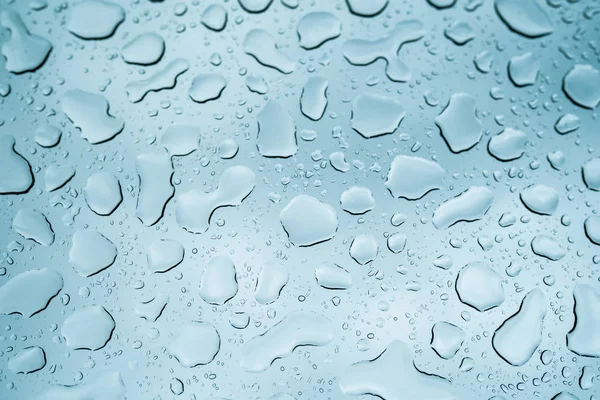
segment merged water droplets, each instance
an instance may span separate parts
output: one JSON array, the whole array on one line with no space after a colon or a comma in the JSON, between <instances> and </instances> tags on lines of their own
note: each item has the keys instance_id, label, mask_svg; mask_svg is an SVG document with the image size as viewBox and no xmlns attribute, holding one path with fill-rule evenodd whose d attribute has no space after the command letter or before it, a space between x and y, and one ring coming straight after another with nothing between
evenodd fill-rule
<instances>
[{"instance_id":1,"label":"merged water droplets","mask_svg":"<svg viewBox=\"0 0 600 400\"><path fill-rule=\"evenodd\" d=\"M247 342L242 349L240 357L240 365L246 372L262 372L269 368L275 360L291 355L293 350L299 346L324 346L333 340L335 331L332 322L327 318L312 312L300 311L292 311L283 318L280 322L269 329L262 335L254 337Z\"/></svg>"},{"instance_id":2,"label":"merged water droplets","mask_svg":"<svg viewBox=\"0 0 600 400\"><path fill-rule=\"evenodd\" d=\"M26 72L31 72L36 70L44 64L52 49L52 44L44 38L30 33L18 13L9 9L4 9L0 11L0 25L9 30L10 34L9 38L2 44L1 51L6 58L6 62L5 66L8 71L18 74Z\"/></svg>"},{"instance_id":3,"label":"merged water droplets","mask_svg":"<svg viewBox=\"0 0 600 400\"><path fill-rule=\"evenodd\" d=\"M291 73L294 71L296 63L278 49L274 38L266 31L261 29L254 29L246 34L243 44L244 51L256 59L261 64L275 69L282 73L287 74Z\"/></svg>"},{"instance_id":4,"label":"merged water droplets","mask_svg":"<svg viewBox=\"0 0 600 400\"><path fill-rule=\"evenodd\" d=\"M542 331L544 318L547 312L547 302L542 292L538 289L534 289L525 296L518 312L506 320L495 332L492 341L493 346L498 355L507 362L514 366L520 366L528 362L533 354L540 344L542 339Z\"/></svg>"},{"instance_id":5,"label":"merged water droplets","mask_svg":"<svg viewBox=\"0 0 600 400\"><path fill-rule=\"evenodd\" d=\"M600 103L596 6L589 1L533 0L430 0L403 4L386 0L299 1L295 0L163 1L78 0L73 2L8 1L0 12L5 75L0 74L0 235L4 247L0 254L0 399L120 400L124 398L288 399L379 397L386 400L417 399L587 398L595 394L600 331L598 275L600 228L597 205L600 177L595 111Z\"/></svg>"},{"instance_id":6,"label":"merged water droplets","mask_svg":"<svg viewBox=\"0 0 600 400\"><path fill-rule=\"evenodd\" d=\"M34 179L30 164L24 157L15 150L15 138L11 135L2 135L0 138L0 169L6 173L0 174L0 194L18 194L27 192L33 186Z\"/></svg>"},{"instance_id":7,"label":"merged water droplets","mask_svg":"<svg viewBox=\"0 0 600 400\"><path fill-rule=\"evenodd\" d=\"M412 356L409 348L404 342L396 340L390 343L384 352L373 360L363 361L350 365L342 375L339 381L340 388L344 394L361 395L372 394L388 400L399 400L403 398L444 399L455 399L451 382L436 375L432 375L419 371L413 363Z\"/></svg>"},{"instance_id":8,"label":"merged water droplets","mask_svg":"<svg viewBox=\"0 0 600 400\"><path fill-rule=\"evenodd\" d=\"M254 172L247 167L243 166L230 167L224 171L220 178L218 188L210 193L205 193L196 189L177 195L176 217L178 224L190 233L204 233L209 229L211 217L216 209L227 206L239 206L242 202L253 190L255 186L256 178Z\"/></svg>"},{"instance_id":9,"label":"merged water droplets","mask_svg":"<svg viewBox=\"0 0 600 400\"><path fill-rule=\"evenodd\" d=\"M92 144L97 144L105 142L112 139L122 131L124 127L124 121L109 114L109 101L102 95L92 93L77 89L67 92L62 100L62 108L66 115L81 132L82 137Z\"/></svg>"},{"instance_id":10,"label":"merged water droplets","mask_svg":"<svg viewBox=\"0 0 600 400\"><path fill-rule=\"evenodd\" d=\"M386 74L390 80L397 82L406 82L411 78L412 74L408 67L400 58L398 54L402 46L407 43L421 39L426 34L423 24L417 20L407 20L398 23L394 29L388 35L375 40L355 39L350 40L345 43L342 48L342 52L344 56L351 64L359 66L368 65L381 58L386 61ZM381 0L367 2L372 5L383 0Z\"/></svg>"}]
</instances>

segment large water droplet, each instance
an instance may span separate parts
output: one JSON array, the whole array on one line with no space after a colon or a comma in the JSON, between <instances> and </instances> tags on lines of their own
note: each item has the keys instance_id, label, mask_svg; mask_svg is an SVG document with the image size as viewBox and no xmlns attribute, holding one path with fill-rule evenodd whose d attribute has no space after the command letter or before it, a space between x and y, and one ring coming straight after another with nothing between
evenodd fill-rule
<instances>
[{"instance_id":1,"label":"large water droplet","mask_svg":"<svg viewBox=\"0 0 600 400\"><path fill-rule=\"evenodd\" d=\"M267 370L276 359L287 357L292 354L293 350L299 346L324 346L334 339L334 330L333 323L328 319L316 313L303 311L292 311L279 322L264 333L249 340L242 349L240 364L243 369L248 372L261 372Z\"/></svg>"},{"instance_id":2,"label":"large water droplet","mask_svg":"<svg viewBox=\"0 0 600 400\"><path fill-rule=\"evenodd\" d=\"M520 366L527 363L541 342L542 336L543 321L547 311L547 307L546 300L542 292L538 289L532 289L524 298L518 312L506 320L495 332L492 341L493 347L500 357L513 366Z\"/></svg>"}]
</instances>

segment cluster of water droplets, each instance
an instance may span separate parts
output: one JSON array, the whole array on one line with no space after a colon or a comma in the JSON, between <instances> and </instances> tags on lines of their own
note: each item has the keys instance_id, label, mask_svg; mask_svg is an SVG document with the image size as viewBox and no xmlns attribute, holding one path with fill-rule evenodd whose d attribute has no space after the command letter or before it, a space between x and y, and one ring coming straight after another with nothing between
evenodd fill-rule
<instances>
[{"instance_id":1,"label":"cluster of water droplets","mask_svg":"<svg viewBox=\"0 0 600 400\"><path fill-rule=\"evenodd\" d=\"M597 399L600 392L600 174L598 107L600 103L600 2L589 0L333 0L134 0L126 3L113 0L3 0L0 6L0 318L0 399L84 400L159 399L341 399L378 397L385 399Z\"/></svg>"}]
</instances>

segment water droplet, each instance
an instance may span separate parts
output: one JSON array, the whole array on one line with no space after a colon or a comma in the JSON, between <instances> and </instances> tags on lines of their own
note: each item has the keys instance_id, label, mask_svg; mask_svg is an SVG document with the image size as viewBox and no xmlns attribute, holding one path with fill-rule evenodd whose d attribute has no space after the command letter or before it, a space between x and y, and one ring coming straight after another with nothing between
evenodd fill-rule
<instances>
[{"instance_id":1,"label":"water droplet","mask_svg":"<svg viewBox=\"0 0 600 400\"><path fill-rule=\"evenodd\" d=\"M249 340L241 350L241 358L240 365L246 372L261 372L267 370L276 359L287 357L292 354L293 350L299 346L324 346L334 339L334 330L332 322L323 316L312 312L300 311L292 311L279 322L264 333Z\"/></svg>"},{"instance_id":2,"label":"water droplet","mask_svg":"<svg viewBox=\"0 0 600 400\"><path fill-rule=\"evenodd\" d=\"M492 339L493 347L500 357L513 366L520 366L527 363L541 342L542 338L543 321L547 311L547 307L546 300L542 292L538 289L532 289L524 298L520 308L517 313L507 319L495 332Z\"/></svg>"}]
</instances>

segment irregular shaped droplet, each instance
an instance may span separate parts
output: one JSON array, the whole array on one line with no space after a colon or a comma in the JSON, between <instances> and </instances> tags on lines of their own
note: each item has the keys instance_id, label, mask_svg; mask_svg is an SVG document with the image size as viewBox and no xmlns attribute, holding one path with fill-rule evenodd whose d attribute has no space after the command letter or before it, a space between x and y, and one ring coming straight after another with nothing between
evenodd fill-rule
<instances>
[{"instance_id":1,"label":"irregular shaped droplet","mask_svg":"<svg viewBox=\"0 0 600 400\"><path fill-rule=\"evenodd\" d=\"M443 9L452 7L456 2L456 0L428 0L428 3L435 7L439 9Z\"/></svg>"},{"instance_id":2,"label":"irregular shaped droplet","mask_svg":"<svg viewBox=\"0 0 600 400\"><path fill-rule=\"evenodd\" d=\"M43 369L46 364L46 355L43 349L38 346L31 346L23 349L8 361L7 366L11 372L19 374L29 374Z\"/></svg>"},{"instance_id":3,"label":"irregular shaped droplet","mask_svg":"<svg viewBox=\"0 0 600 400\"><path fill-rule=\"evenodd\" d=\"M169 296L162 293L158 293L157 295L146 301L137 304L134 308L135 314L144 319L150 322L155 322L159 318L169 301Z\"/></svg>"},{"instance_id":4,"label":"irregular shaped droplet","mask_svg":"<svg viewBox=\"0 0 600 400\"><path fill-rule=\"evenodd\" d=\"M347 212L354 215L360 215L372 210L375 206L375 199L370 189L363 187L353 186L343 192L340 199L340 204L342 209Z\"/></svg>"},{"instance_id":5,"label":"irregular shaped droplet","mask_svg":"<svg viewBox=\"0 0 600 400\"><path fill-rule=\"evenodd\" d=\"M225 27L227 23L228 17L227 11L221 5L217 4L212 4L205 9L202 14L201 19L202 24L208 28L212 30L217 32L222 31Z\"/></svg>"},{"instance_id":6,"label":"irregular shaped droplet","mask_svg":"<svg viewBox=\"0 0 600 400\"><path fill-rule=\"evenodd\" d=\"M232 327L236 329L244 329L249 326L250 319L250 315L244 312L234 312L230 317L229 321Z\"/></svg>"},{"instance_id":7,"label":"irregular shaped droplet","mask_svg":"<svg viewBox=\"0 0 600 400\"><path fill-rule=\"evenodd\" d=\"M185 324L177 330L176 336L169 346L169 351L179 362L184 367L191 368L200 365L206 365L213 361L219 351L221 342L219 333L214 326L208 323L193 321Z\"/></svg>"},{"instance_id":8,"label":"irregular shaped droplet","mask_svg":"<svg viewBox=\"0 0 600 400\"><path fill-rule=\"evenodd\" d=\"M461 302L472 307L481 312L492 309L502 304L505 298L504 291L502 284L502 278L492 269L486 264L479 261L475 261L464 266L459 273L456 282L456 291Z\"/></svg>"},{"instance_id":9,"label":"irregular shaped droplet","mask_svg":"<svg viewBox=\"0 0 600 400\"><path fill-rule=\"evenodd\" d=\"M587 365L582 368L582 371L579 380L579 385L582 390L588 390L593 388L595 379L596 378L594 368L591 366Z\"/></svg>"},{"instance_id":10,"label":"irregular shaped droplet","mask_svg":"<svg viewBox=\"0 0 600 400\"><path fill-rule=\"evenodd\" d=\"M344 290L349 288L353 285L352 276L349 271L336 264L330 263L323 263L315 268L315 277L318 284L323 288L337 290Z\"/></svg>"},{"instance_id":11,"label":"irregular shaped droplet","mask_svg":"<svg viewBox=\"0 0 600 400\"><path fill-rule=\"evenodd\" d=\"M66 28L72 33L82 39L105 39L113 35L117 28L125 20L125 10L117 4L100 0L85 0L74 5L71 9L71 14Z\"/></svg>"},{"instance_id":12,"label":"irregular shaped droplet","mask_svg":"<svg viewBox=\"0 0 600 400\"><path fill-rule=\"evenodd\" d=\"M583 179L587 187L592 190L596 191L600 191L600 157L596 157L585 162L582 167L582 171Z\"/></svg>"},{"instance_id":13,"label":"irregular shaped droplet","mask_svg":"<svg viewBox=\"0 0 600 400\"><path fill-rule=\"evenodd\" d=\"M4 7L0 12L0 25L10 31L10 36L3 42L1 50L6 59L5 68L10 72L17 74L28 72L33 72L42 66L48 57L52 49L52 44L47 40L39 36L31 34L23 22L18 13Z\"/></svg>"},{"instance_id":14,"label":"irregular shaped droplet","mask_svg":"<svg viewBox=\"0 0 600 400\"><path fill-rule=\"evenodd\" d=\"M217 189L209 193L196 189L185 192L177 196L176 215L177 223L183 228L189 232L194 233L204 233L209 229L211 218L217 208L229 206L240 206L243 200L248 197L253 190L256 184L256 176L252 170L244 166L234 166L226 169L222 174L219 180L219 184Z\"/></svg>"},{"instance_id":15,"label":"irregular shaped droplet","mask_svg":"<svg viewBox=\"0 0 600 400\"><path fill-rule=\"evenodd\" d=\"M576 64L565 76L563 82L563 89L569 98L576 104L584 108L593 109L597 107L600 102L600 71L589 64Z\"/></svg>"},{"instance_id":16,"label":"irregular shaped droplet","mask_svg":"<svg viewBox=\"0 0 600 400\"><path fill-rule=\"evenodd\" d=\"M30 239L44 246L50 246L54 241L55 235L50 223L44 214L36 210L28 208L23 208L18 211L13 220L13 229L26 239Z\"/></svg>"},{"instance_id":17,"label":"irregular shaped droplet","mask_svg":"<svg viewBox=\"0 0 600 400\"><path fill-rule=\"evenodd\" d=\"M174 196L174 188L171 181L174 171L170 155L165 151L161 152L149 153L144 153L137 156L135 164L137 173L139 178L139 192L137 200L136 215L141 222L147 226L152 226L162 218L167 202Z\"/></svg>"},{"instance_id":18,"label":"irregular shaped droplet","mask_svg":"<svg viewBox=\"0 0 600 400\"><path fill-rule=\"evenodd\" d=\"M363 265L367 264L375 260L379 249L378 244L375 238L372 234L360 234L355 237L350 245L349 254L358 264Z\"/></svg>"},{"instance_id":19,"label":"irregular shaped droplet","mask_svg":"<svg viewBox=\"0 0 600 400\"><path fill-rule=\"evenodd\" d=\"M581 400L576 396L572 394L572 393L563 391L554 396L551 400Z\"/></svg>"},{"instance_id":20,"label":"irregular shaped droplet","mask_svg":"<svg viewBox=\"0 0 600 400\"><path fill-rule=\"evenodd\" d=\"M295 62L277 48L275 40L268 32L262 29L253 29L247 33L243 42L243 46L244 52L253 57L262 65L273 68L284 74L288 74L294 71L295 67Z\"/></svg>"},{"instance_id":21,"label":"irregular shaped droplet","mask_svg":"<svg viewBox=\"0 0 600 400\"><path fill-rule=\"evenodd\" d=\"M535 84L540 68L540 61L531 53L529 52L521 55L512 57L509 62L508 69L509 76L512 82L518 87L529 86Z\"/></svg>"},{"instance_id":22,"label":"irregular shaped droplet","mask_svg":"<svg viewBox=\"0 0 600 400\"><path fill-rule=\"evenodd\" d=\"M329 156L329 160L332 167L337 171L342 172L344 173L348 171L350 166L349 165L346 161L344 153L340 152L334 152Z\"/></svg>"},{"instance_id":23,"label":"irregular shaped droplet","mask_svg":"<svg viewBox=\"0 0 600 400\"><path fill-rule=\"evenodd\" d=\"M404 198L410 200L416 200L421 198L431 191L442 188L445 171L438 163L418 157L399 155L393 159L387 175L385 185L392 195L396 198ZM418 176L418 180L414 178Z\"/></svg>"},{"instance_id":24,"label":"irregular shaped droplet","mask_svg":"<svg viewBox=\"0 0 600 400\"><path fill-rule=\"evenodd\" d=\"M143 65L151 65L157 63L162 57L165 51L165 41L161 35L154 33L143 33L136 36L124 45L121 50L121 55L124 61L130 64Z\"/></svg>"},{"instance_id":25,"label":"irregular shaped droplet","mask_svg":"<svg viewBox=\"0 0 600 400\"><path fill-rule=\"evenodd\" d=\"M557 209L559 202L559 196L557 191L551 187L541 184L534 184L524 189L520 193L520 198L523 203L530 211L543 215L552 215Z\"/></svg>"},{"instance_id":26,"label":"irregular shaped droplet","mask_svg":"<svg viewBox=\"0 0 600 400\"><path fill-rule=\"evenodd\" d=\"M196 150L200 144L201 130L199 126L189 125L170 125L162 135L160 140L162 146L166 148L170 155L175 156L185 156L190 154Z\"/></svg>"},{"instance_id":27,"label":"irregular shaped droplet","mask_svg":"<svg viewBox=\"0 0 600 400\"><path fill-rule=\"evenodd\" d=\"M444 359L450 359L454 357L464 342L466 336L463 330L457 326L448 322L440 321L441 322L436 322L432 328L431 348L435 351L437 355Z\"/></svg>"},{"instance_id":28,"label":"irregular shaped droplet","mask_svg":"<svg viewBox=\"0 0 600 400\"><path fill-rule=\"evenodd\" d=\"M456 44L461 46L465 44L475 38L475 32L469 23L460 21L456 21L443 31L445 35L449 39Z\"/></svg>"},{"instance_id":29,"label":"irregular shaped droplet","mask_svg":"<svg viewBox=\"0 0 600 400\"><path fill-rule=\"evenodd\" d=\"M294 245L302 247L309 246L329 240L336 234L338 226L338 221L336 212L334 208L328 204L320 202L319 200L311 196L305 195L298 195L292 199L284 209L280 212L280 221L290 240Z\"/></svg>"},{"instance_id":30,"label":"irregular shaped droplet","mask_svg":"<svg viewBox=\"0 0 600 400\"><path fill-rule=\"evenodd\" d=\"M45 309L53 298L62 290L64 283L62 275L57 272L47 268L37 270L32 270L23 272L15 276L6 282L0 289L0 313L5 314L19 314L25 317L30 317Z\"/></svg>"},{"instance_id":31,"label":"irregular shaped droplet","mask_svg":"<svg viewBox=\"0 0 600 400\"><path fill-rule=\"evenodd\" d=\"M542 7L538 4L537 0L495 0L495 8L502 21L512 30L527 37L534 38L550 34L553 30L552 24L548 16Z\"/></svg>"},{"instance_id":32,"label":"irregular shaped droplet","mask_svg":"<svg viewBox=\"0 0 600 400\"><path fill-rule=\"evenodd\" d=\"M576 284L573 293L575 304L574 310L575 318L572 330L567 335L567 346L569 350L581 356L600 358L600 315L598 312L600 305L600 292L595 290L593 286L586 284Z\"/></svg>"},{"instance_id":33,"label":"irregular shaped droplet","mask_svg":"<svg viewBox=\"0 0 600 400\"><path fill-rule=\"evenodd\" d=\"M589 217L585 219L584 226L585 232L590 241L595 244L600 245L600 217L595 215Z\"/></svg>"},{"instance_id":34,"label":"irregular shaped droplet","mask_svg":"<svg viewBox=\"0 0 600 400\"><path fill-rule=\"evenodd\" d=\"M72 166L68 165L60 165L52 164L45 170L44 174L45 188L47 192L51 192L56 190L62 187L72 179L76 172Z\"/></svg>"},{"instance_id":35,"label":"irregular shaped droplet","mask_svg":"<svg viewBox=\"0 0 600 400\"><path fill-rule=\"evenodd\" d=\"M283 288L288 283L289 277L289 272L282 265L272 262L266 262L261 269L257 281L255 291L255 298L258 303L265 305L272 303L278 299Z\"/></svg>"},{"instance_id":36,"label":"irregular shaped droplet","mask_svg":"<svg viewBox=\"0 0 600 400\"><path fill-rule=\"evenodd\" d=\"M548 259L553 261L557 261L561 259L566 255L566 251L561 247L559 242L555 239L551 237L546 235L541 234L534 237L531 243L532 251L537 255Z\"/></svg>"},{"instance_id":37,"label":"irregular shaped droplet","mask_svg":"<svg viewBox=\"0 0 600 400\"><path fill-rule=\"evenodd\" d=\"M257 138L257 147L261 155L267 157L277 157L286 158L296 154L297 150L296 127L294 120L285 108L277 101L273 100L269 100L257 116L258 131Z\"/></svg>"},{"instance_id":38,"label":"irregular shaped droplet","mask_svg":"<svg viewBox=\"0 0 600 400\"><path fill-rule=\"evenodd\" d=\"M61 334L66 340L67 346L76 350L90 350L94 351L105 347L110 339L115 328L115 321L109 312L103 306L91 306L76 310L66 318L61 329Z\"/></svg>"},{"instance_id":39,"label":"irregular shaped droplet","mask_svg":"<svg viewBox=\"0 0 600 400\"><path fill-rule=\"evenodd\" d=\"M372 17L380 13L385 9L388 4L389 0L346 0L350 12L356 15L364 17Z\"/></svg>"},{"instance_id":40,"label":"irregular shaped droplet","mask_svg":"<svg viewBox=\"0 0 600 400\"><path fill-rule=\"evenodd\" d=\"M55 386L49 389L35 400L122 400L126 393L126 389L121 376L119 372L105 372L97 374L92 378L87 378L84 382L77 385L65 385Z\"/></svg>"},{"instance_id":41,"label":"irregular shaped droplet","mask_svg":"<svg viewBox=\"0 0 600 400\"><path fill-rule=\"evenodd\" d=\"M268 86L266 82L262 76L249 74L246 78L245 82L248 89L252 92L260 94L266 94L268 90Z\"/></svg>"},{"instance_id":42,"label":"irregular shaped droplet","mask_svg":"<svg viewBox=\"0 0 600 400\"><path fill-rule=\"evenodd\" d=\"M301 112L307 117L314 121L320 120L324 113L328 103L327 94L328 82L325 78L314 76L309 78L303 88L300 100L300 104Z\"/></svg>"},{"instance_id":43,"label":"irregular shaped droplet","mask_svg":"<svg viewBox=\"0 0 600 400\"><path fill-rule=\"evenodd\" d=\"M533 289L525 296L517 313L507 319L495 332L492 339L492 344L494 349L500 357L513 366L521 366L527 363L541 342L542 336L543 321L547 311L547 304L544 296L540 289Z\"/></svg>"},{"instance_id":44,"label":"irregular shaped droplet","mask_svg":"<svg viewBox=\"0 0 600 400\"><path fill-rule=\"evenodd\" d=\"M200 297L209 304L222 305L235 296L238 290L238 285L235 266L233 260L226 256L217 256L210 260L205 269L201 280L200 289Z\"/></svg>"},{"instance_id":45,"label":"irregular shaped droplet","mask_svg":"<svg viewBox=\"0 0 600 400\"><path fill-rule=\"evenodd\" d=\"M89 177L83 190L86 203L93 212L103 216L110 215L119 205L122 201L123 197L122 196L121 186L118 179L113 175L107 172L99 172Z\"/></svg>"},{"instance_id":46,"label":"irregular shaped droplet","mask_svg":"<svg viewBox=\"0 0 600 400\"><path fill-rule=\"evenodd\" d=\"M242 349L240 365L246 372L261 372L267 370L275 360L291 355L294 349L299 346L324 346L333 340L335 333L333 322L323 316L312 312L302 311L292 311L279 322L264 333L249 340Z\"/></svg>"},{"instance_id":47,"label":"irregular shaped droplet","mask_svg":"<svg viewBox=\"0 0 600 400\"><path fill-rule=\"evenodd\" d=\"M179 241L168 239L160 239L152 242L147 249L147 259L148 267L152 272L159 273L166 272L180 264L183 261L185 252L184 246Z\"/></svg>"},{"instance_id":48,"label":"irregular shaped droplet","mask_svg":"<svg viewBox=\"0 0 600 400\"><path fill-rule=\"evenodd\" d=\"M566 134L578 130L580 126L580 118L576 115L568 113L560 117L557 121L554 126L556 131L561 134Z\"/></svg>"},{"instance_id":49,"label":"irregular shaped droplet","mask_svg":"<svg viewBox=\"0 0 600 400\"><path fill-rule=\"evenodd\" d=\"M34 180L30 164L24 157L15 150L15 138L11 135L2 135L0 138L0 170L4 172L0 176L0 194L18 194L25 193L33 186Z\"/></svg>"},{"instance_id":50,"label":"irregular shaped droplet","mask_svg":"<svg viewBox=\"0 0 600 400\"><path fill-rule=\"evenodd\" d=\"M407 240L407 236L402 233L395 233L387 237L387 247L392 253L397 254L401 252L405 248Z\"/></svg>"},{"instance_id":51,"label":"irregular shaped droplet","mask_svg":"<svg viewBox=\"0 0 600 400\"><path fill-rule=\"evenodd\" d=\"M374 395L387 400L419 399L424 400L456 400L451 382L439 376L422 372L416 368L413 362L411 349L403 342L397 340L390 343L384 352L372 360L362 361L351 365L343 372L339 381L340 388L343 393L349 395Z\"/></svg>"},{"instance_id":52,"label":"irregular shaped droplet","mask_svg":"<svg viewBox=\"0 0 600 400\"><path fill-rule=\"evenodd\" d=\"M488 143L488 150L492 156L501 161L511 161L520 158L523 154L525 150L527 135L521 131L510 128L506 128L500 133L492 137Z\"/></svg>"},{"instance_id":53,"label":"irregular shaped droplet","mask_svg":"<svg viewBox=\"0 0 600 400\"><path fill-rule=\"evenodd\" d=\"M412 75L407 65L402 61L398 55L403 45L407 43L419 40L424 36L426 32L422 23L417 20L408 20L399 22L390 34L374 40L354 39L347 41L342 48L342 53L349 63L359 66L369 65L379 59L384 59L386 62L386 74L390 80L397 82L404 82L409 81ZM369 1L370 5L375 2Z\"/></svg>"},{"instance_id":54,"label":"irregular shaped droplet","mask_svg":"<svg viewBox=\"0 0 600 400\"><path fill-rule=\"evenodd\" d=\"M438 126L444 139L452 152L457 153L468 150L475 146L480 140L482 135L483 127L475 112L476 100L472 95L465 93L456 93L451 96L448 104L440 114L435 118L435 122Z\"/></svg>"},{"instance_id":55,"label":"irregular shaped droplet","mask_svg":"<svg viewBox=\"0 0 600 400\"><path fill-rule=\"evenodd\" d=\"M218 99L227 85L225 78L220 73L203 73L197 75L193 80L188 93L191 99L198 103L204 103L213 100Z\"/></svg>"},{"instance_id":56,"label":"irregular shaped droplet","mask_svg":"<svg viewBox=\"0 0 600 400\"><path fill-rule=\"evenodd\" d=\"M110 240L97 231L85 230L76 230L72 238L72 243L69 255L69 260L73 267L81 276L86 277L94 275L111 266L117 258L117 248Z\"/></svg>"},{"instance_id":57,"label":"irregular shaped droplet","mask_svg":"<svg viewBox=\"0 0 600 400\"><path fill-rule=\"evenodd\" d=\"M309 50L317 48L327 41L337 38L341 35L341 21L333 14L326 12L312 12L303 16L298 23L297 32L299 38L300 46L305 49Z\"/></svg>"},{"instance_id":58,"label":"irregular shaped droplet","mask_svg":"<svg viewBox=\"0 0 600 400\"><path fill-rule=\"evenodd\" d=\"M67 116L80 131L82 137L92 144L97 144L105 142L113 138L123 130L124 126L124 121L109 114L109 101L102 95L92 93L77 89L66 92L62 100L62 109Z\"/></svg>"},{"instance_id":59,"label":"irregular shaped droplet","mask_svg":"<svg viewBox=\"0 0 600 400\"><path fill-rule=\"evenodd\" d=\"M473 186L455 197L448 200L441 204L434 212L432 221L435 227L439 229L445 229L461 221L472 222L481 219L492 205L494 196L489 188L481 186Z\"/></svg>"},{"instance_id":60,"label":"irregular shaped droplet","mask_svg":"<svg viewBox=\"0 0 600 400\"><path fill-rule=\"evenodd\" d=\"M51 148L55 146L59 143L62 136L62 130L54 125L50 125L46 124L40 126L36 129L34 138L37 144L42 147L47 148Z\"/></svg>"},{"instance_id":61,"label":"irregular shaped droplet","mask_svg":"<svg viewBox=\"0 0 600 400\"><path fill-rule=\"evenodd\" d=\"M172 89L176 86L177 78L189 69L189 64L187 60L183 59L175 59L168 64L162 69L156 72L148 78L143 80L128 83L125 88L129 101L133 103L136 103L140 101L150 92L157 92L166 89Z\"/></svg>"},{"instance_id":62,"label":"irregular shaped droplet","mask_svg":"<svg viewBox=\"0 0 600 400\"><path fill-rule=\"evenodd\" d=\"M241 7L246 11L250 13L260 13L266 11L274 0L238 0Z\"/></svg>"},{"instance_id":63,"label":"irregular shaped droplet","mask_svg":"<svg viewBox=\"0 0 600 400\"><path fill-rule=\"evenodd\" d=\"M405 110L397 100L384 96L364 93L359 95L353 100L351 122L353 129L366 138L371 138L392 133L397 129L405 114Z\"/></svg>"}]
</instances>

